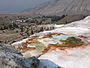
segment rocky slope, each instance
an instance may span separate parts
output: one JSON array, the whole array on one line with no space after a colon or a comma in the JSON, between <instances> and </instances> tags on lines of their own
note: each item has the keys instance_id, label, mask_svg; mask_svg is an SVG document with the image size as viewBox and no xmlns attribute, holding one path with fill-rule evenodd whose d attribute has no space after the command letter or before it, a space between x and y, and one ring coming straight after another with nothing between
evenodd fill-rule
<instances>
[{"instance_id":1,"label":"rocky slope","mask_svg":"<svg viewBox=\"0 0 90 68\"><path fill-rule=\"evenodd\" d=\"M73 22L69 24L63 26L50 31L46 31L39 33L33 35L33 36L37 36L42 37L42 36L47 34L50 33L61 33L70 34L74 34L78 36L80 36L86 40L85 43L87 44L77 47L69 48L69 47L64 49L56 48L49 49L49 50L48 52L44 54L39 57L40 61L40 64L38 68L61 68L59 67L64 68L88 68L90 67L89 62L90 64L90 26L89 28L90 24L90 16L89 16L84 19L79 21ZM12 44L14 47L14 45L21 44L27 41L29 38L23 40Z\"/></svg>"},{"instance_id":2,"label":"rocky slope","mask_svg":"<svg viewBox=\"0 0 90 68\"><path fill-rule=\"evenodd\" d=\"M35 7L31 9L24 10L25 13L35 14L46 15L61 15L66 14L70 15L73 14L71 15L80 14L90 14L90 3L89 5L90 1L90 0L51 0L47 2L39 5L40 6Z\"/></svg>"}]
</instances>

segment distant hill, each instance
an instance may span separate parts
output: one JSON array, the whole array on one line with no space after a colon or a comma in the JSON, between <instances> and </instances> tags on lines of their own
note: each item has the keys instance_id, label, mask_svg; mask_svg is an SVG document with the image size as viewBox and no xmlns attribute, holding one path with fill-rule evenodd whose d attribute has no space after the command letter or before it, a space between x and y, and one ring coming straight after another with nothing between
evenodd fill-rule
<instances>
[{"instance_id":1,"label":"distant hill","mask_svg":"<svg viewBox=\"0 0 90 68\"><path fill-rule=\"evenodd\" d=\"M43 15L61 15L66 14L70 15L81 14L90 14L90 0L51 0L47 2L46 2L35 7L31 9L28 9L24 10L24 13L36 14Z\"/></svg>"}]
</instances>

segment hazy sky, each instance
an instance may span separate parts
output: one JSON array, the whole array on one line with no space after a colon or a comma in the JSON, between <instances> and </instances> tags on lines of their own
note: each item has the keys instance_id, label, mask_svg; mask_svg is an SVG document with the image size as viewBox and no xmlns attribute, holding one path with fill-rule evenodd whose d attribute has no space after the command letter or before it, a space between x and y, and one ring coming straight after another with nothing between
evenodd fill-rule
<instances>
[{"instance_id":1,"label":"hazy sky","mask_svg":"<svg viewBox=\"0 0 90 68\"><path fill-rule=\"evenodd\" d=\"M48 0L0 0L0 13L10 12L8 13L12 12L16 12L17 11L18 12L28 8L30 8L36 5L46 1L50 1Z\"/></svg>"}]
</instances>

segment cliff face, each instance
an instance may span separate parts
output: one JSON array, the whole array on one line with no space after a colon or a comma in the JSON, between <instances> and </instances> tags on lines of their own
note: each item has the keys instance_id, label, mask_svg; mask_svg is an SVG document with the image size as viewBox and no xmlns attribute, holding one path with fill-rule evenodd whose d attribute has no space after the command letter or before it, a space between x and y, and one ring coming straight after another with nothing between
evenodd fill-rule
<instances>
[{"instance_id":1,"label":"cliff face","mask_svg":"<svg viewBox=\"0 0 90 68\"><path fill-rule=\"evenodd\" d=\"M72 15L77 14L89 14L90 12L90 3L89 5L90 1L90 0L50 0L49 2L41 4L38 6L31 9L28 9L23 12L28 13L36 14L47 15L58 15L67 14L71 15L72 13Z\"/></svg>"}]
</instances>

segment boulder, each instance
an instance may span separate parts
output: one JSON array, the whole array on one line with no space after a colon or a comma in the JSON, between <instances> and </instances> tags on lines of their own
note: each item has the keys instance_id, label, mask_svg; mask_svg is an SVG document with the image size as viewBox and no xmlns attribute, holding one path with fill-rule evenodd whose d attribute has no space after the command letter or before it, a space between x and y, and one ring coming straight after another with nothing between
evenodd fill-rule
<instances>
[{"instance_id":1,"label":"boulder","mask_svg":"<svg viewBox=\"0 0 90 68\"><path fill-rule=\"evenodd\" d=\"M22 57L22 54L14 48L10 46L7 46L3 44L0 44L0 68L37 68L39 64L39 60L36 58L35 57L27 58Z\"/></svg>"}]
</instances>

